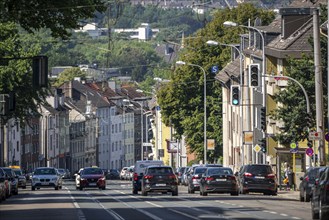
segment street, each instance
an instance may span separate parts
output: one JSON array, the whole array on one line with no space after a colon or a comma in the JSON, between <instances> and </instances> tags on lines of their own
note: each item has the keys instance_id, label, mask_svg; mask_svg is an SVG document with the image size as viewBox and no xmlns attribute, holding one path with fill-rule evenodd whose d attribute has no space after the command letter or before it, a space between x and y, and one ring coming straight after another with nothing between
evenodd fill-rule
<instances>
[{"instance_id":1,"label":"street","mask_svg":"<svg viewBox=\"0 0 329 220\"><path fill-rule=\"evenodd\" d=\"M168 219L268 219L311 219L311 214L310 203L300 202L298 200L286 198L279 196L265 196L261 194L251 194L247 195L231 196L227 194L210 194L204 197L200 196L198 191L194 194L188 194L186 186L179 186L179 196L172 196L171 194L151 193L145 198L140 193L134 196L131 191L131 181L107 180L107 190L94 189L76 190L73 180L66 180L62 189L57 191L53 189L42 189L34 191L28 186L27 189L20 189L19 194L11 197L0 204L0 214L1 220L44 219L50 220L53 219L59 220L74 219L82 220L97 219L107 219L122 220L126 219L143 220L151 219L155 220Z\"/></svg>"}]
</instances>

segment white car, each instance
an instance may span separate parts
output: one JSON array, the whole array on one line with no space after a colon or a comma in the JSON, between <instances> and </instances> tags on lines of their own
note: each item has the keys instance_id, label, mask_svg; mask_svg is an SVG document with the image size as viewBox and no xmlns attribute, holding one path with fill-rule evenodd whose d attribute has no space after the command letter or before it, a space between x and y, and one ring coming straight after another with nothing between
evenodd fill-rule
<instances>
[{"instance_id":1,"label":"white car","mask_svg":"<svg viewBox=\"0 0 329 220\"><path fill-rule=\"evenodd\" d=\"M56 190L61 189L62 187L62 177L60 173L58 173L57 169L52 167L40 167L35 169L32 175L31 182L31 190L33 190L43 188L52 188L52 187Z\"/></svg>"}]
</instances>

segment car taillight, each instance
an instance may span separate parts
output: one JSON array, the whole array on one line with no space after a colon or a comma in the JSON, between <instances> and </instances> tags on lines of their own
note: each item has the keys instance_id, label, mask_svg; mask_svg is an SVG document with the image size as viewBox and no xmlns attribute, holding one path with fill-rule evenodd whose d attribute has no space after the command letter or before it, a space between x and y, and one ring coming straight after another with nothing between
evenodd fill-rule
<instances>
[{"instance_id":1,"label":"car taillight","mask_svg":"<svg viewBox=\"0 0 329 220\"><path fill-rule=\"evenodd\" d=\"M199 175L194 175L192 178L192 180L195 179L199 179Z\"/></svg>"},{"instance_id":2,"label":"car taillight","mask_svg":"<svg viewBox=\"0 0 329 220\"><path fill-rule=\"evenodd\" d=\"M307 175L305 178L306 183L307 182L309 182L309 177Z\"/></svg>"},{"instance_id":3,"label":"car taillight","mask_svg":"<svg viewBox=\"0 0 329 220\"><path fill-rule=\"evenodd\" d=\"M244 173L243 175L246 177L251 177L254 176L250 173Z\"/></svg>"},{"instance_id":4,"label":"car taillight","mask_svg":"<svg viewBox=\"0 0 329 220\"><path fill-rule=\"evenodd\" d=\"M206 177L205 180L207 181L211 181L215 179L212 177Z\"/></svg>"},{"instance_id":5,"label":"car taillight","mask_svg":"<svg viewBox=\"0 0 329 220\"><path fill-rule=\"evenodd\" d=\"M137 181L138 179L138 174L136 173L134 173L133 177L134 181Z\"/></svg>"},{"instance_id":6,"label":"car taillight","mask_svg":"<svg viewBox=\"0 0 329 220\"><path fill-rule=\"evenodd\" d=\"M153 177L153 175L146 175L145 174L144 179L152 179Z\"/></svg>"},{"instance_id":7,"label":"car taillight","mask_svg":"<svg viewBox=\"0 0 329 220\"><path fill-rule=\"evenodd\" d=\"M169 174L169 179L176 179L176 175L172 174L170 176Z\"/></svg>"},{"instance_id":8,"label":"car taillight","mask_svg":"<svg viewBox=\"0 0 329 220\"><path fill-rule=\"evenodd\" d=\"M325 190L328 191L329 191L329 184L327 183L325 187Z\"/></svg>"},{"instance_id":9,"label":"car taillight","mask_svg":"<svg viewBox=\"0 0 329 220\"><path fill-rule=\"evenodd\" d=\"M228 176L227 179L232 180L236 180L236 177L234 176Z\"/></svg>"},{"instance_id":10,"label":"car taillight","mask_svg":"<svg viewBox=\"0 0 329 220\"><path fill-rule=\"evenodd\" d=\"M267 178L274 179L275 178L275 174L269 174L265 177Z\"/></svg>"}]
</instances>

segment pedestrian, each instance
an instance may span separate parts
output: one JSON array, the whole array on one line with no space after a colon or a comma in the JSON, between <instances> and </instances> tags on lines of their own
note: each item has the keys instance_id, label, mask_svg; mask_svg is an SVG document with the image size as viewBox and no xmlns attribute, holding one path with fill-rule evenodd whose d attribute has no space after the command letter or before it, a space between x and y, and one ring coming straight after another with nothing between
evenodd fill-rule
<instances>
[{"instance_id":1,"label":"pedestrian","mask_svg":"<svg viewBox=\"0 0 329 220\"><path fill-rule=\"evenodd\" d=\"M289 181L289 176L291 172L290 167L288 164L286 168L285 169L284 174L285 180L284 178L284 183L286 183L286 189L287 191L290 190L290 185L291 185Z\"/></svg>"}]
</instances>

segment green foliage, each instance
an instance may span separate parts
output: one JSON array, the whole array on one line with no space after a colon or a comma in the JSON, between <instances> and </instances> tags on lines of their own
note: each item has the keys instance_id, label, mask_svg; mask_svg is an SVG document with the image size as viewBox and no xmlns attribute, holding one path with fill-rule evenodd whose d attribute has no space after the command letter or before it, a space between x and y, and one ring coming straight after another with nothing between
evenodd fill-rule
<instances>
[{"instance_id":1,"label":"green foliage","mask_svg":"<svg viewBox=\"0 0 329 220\"><path fill-rule=\"evenodd\" d=\"M62 72L61 72L59 76L54 83L54 86L57 87L63 84L64 82L73 80L76 77L81 77L83 80L86 76L85 72L81 71L79 67L74 67L72 68L66 69Z\"/></svg>"},{"instance_id":2,"label":"green foliage","mask_svg":"<svg viewBox=\"0 0 329 220\"><path fill-rule=\"evenodd\" d=\"M301 88L294 82L289 80L287 88L277 93L273 99L278 103L282 103L282 106L279 107L271 113L271 117L275 119L280 119L284 122L285 126L280 133L275 136L276 140L282 144L288 146L290 143L300 141L307 139L308 135L306 117L307 119L306 104L306 98ZM315 96L315 87L314 83L315 81L314 64L311 57L303 56L303 59L289 59L285 75L295 79L303 86L308 94L312 119L312 126L309 130L315 130L315 111L316 107Z\"/></svg>"},{"instance_id":3,"label":"green foliage","mask_svg":"<svg viewBox=\"0 0 329 220\"><path fill-rule=\"evenodd\" d=\"M79 22L80 20L94 17L95 11L104 12L106 9L104 1L100 0L82 0L76 1L74 0L58 1L33 0L27 1L6 0L0 2L0 22L12 22L20 24L21 27L30 33L37 31L43 28L49 28L53 37L67 38L70 34L69 29L77 29L80 27Z\"/></svg>"},{"instance_id":4,"label":"green foliage","mask_svg":"<svg viewBox=\"0 0 329 220\"><path fill-rule=\"evenodd\" d=\"M8 65L0 66L0 94L7 94L14 91L16 99L16 110L3 117L2 117L5 123L9 118L15 118L22 122L26 121L30 117L37 114L38 106L39 104L44 103L47 91L45 90L32 87L32 57L37 55L40 49L39 47L30 45L27 48L21 41L21 37L19 34L15 24L11 23L0 23L0 39L2 39L0 43L0 53L1 59L10 58Z\"/></svg>"},{"instance_id":5,"label":"green foliage","mask_svg":"<svg viewBox=\"0 0 329 220\"><path fill-rule=\"evenodd\" d=\"M206 74L207 86L207 139L215 139L215 151L208 152L208 161L213 161L222 154L222 119L222 103L221 86L214 78L216 75L210 72L211 66L216 65L221 69L230 61L231 53L230 55L231 48L219 47L211 47L206 45L206 40L215 40L222 43L232 44L238 42L242 29L238 28L224 28L223 22L229 20L242 24L246 24L249 19L253 20L260 17L264 25L268 24L274 17L274 13L256 9L252 4L240 4L237 8L220 10L215 13L212 21L204 28L197 32L193 38L186 38L185 43L186 47L181 53L178 60L186 61L186 63L199 65L205 70ZM185 65L177 68L171 76L171 82L162 86L157 93L158 101L162 109L163 122L167 125L173 125L177 132L177 136L185 135L187 144L190 148L191 152L195 152L200 160L203 158L203 130L204 110L203 103L204 94L203 89L204 75L202 69L194 66Z\"/></svg>"}]
</instances>

